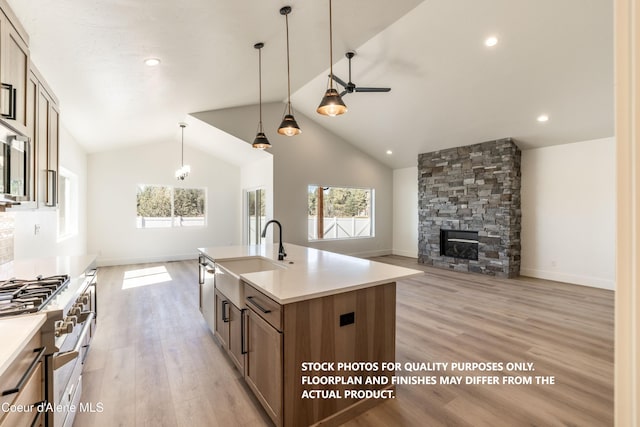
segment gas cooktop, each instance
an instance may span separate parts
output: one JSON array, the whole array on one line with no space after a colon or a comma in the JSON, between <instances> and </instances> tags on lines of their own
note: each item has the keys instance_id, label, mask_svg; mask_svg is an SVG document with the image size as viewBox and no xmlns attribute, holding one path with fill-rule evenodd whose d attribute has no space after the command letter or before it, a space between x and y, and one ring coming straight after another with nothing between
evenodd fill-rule
<instances>
[{"instance_id":1,"label":"gas cooktop","mask_svg":"<svg viewBox=\"0 0 640 427\"><path fill-rule=\"evenodd\" d=\"M40 276L34 280L12 279L0 282L0 317L27 313L31 313L39 311L63 289L68 285L69 279L69 275L57 275L44 278Z\"/></svg>"}]
</instances>

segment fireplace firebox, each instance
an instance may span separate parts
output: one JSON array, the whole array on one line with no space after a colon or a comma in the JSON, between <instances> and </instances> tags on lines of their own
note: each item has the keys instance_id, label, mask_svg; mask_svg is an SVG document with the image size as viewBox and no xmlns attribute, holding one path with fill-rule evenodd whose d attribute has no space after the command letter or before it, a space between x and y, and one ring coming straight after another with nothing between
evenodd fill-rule
<instances>
[{"instance_id":1,"label":"fireplace firebox","mask_svg":"<svg viewBox=\"0 0 640 427\"><path fill-rule=\"evenodd\" d=\"M471 260L478 260L478 231L447 230L440 229L440 256L447 256L455 258Z\"/></svg>"}]
</instances>

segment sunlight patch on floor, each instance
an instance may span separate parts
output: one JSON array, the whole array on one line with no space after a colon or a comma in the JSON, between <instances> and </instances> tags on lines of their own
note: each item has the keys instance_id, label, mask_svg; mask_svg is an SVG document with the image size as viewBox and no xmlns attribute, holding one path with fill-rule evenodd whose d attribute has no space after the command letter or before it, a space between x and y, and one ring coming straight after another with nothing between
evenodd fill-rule
<instances>
[{"instance_id":1,"label":"sunlight patch on floor","mask_svg":"<svg viewBox=\"0 0 640 427\"><path fill-rule=\"evenodd\" d=\"M164 266L154 267L125 271L122 287L123 290L139 287L169 282L173 279L172 278Z\"/></svg>"}]
</instances>

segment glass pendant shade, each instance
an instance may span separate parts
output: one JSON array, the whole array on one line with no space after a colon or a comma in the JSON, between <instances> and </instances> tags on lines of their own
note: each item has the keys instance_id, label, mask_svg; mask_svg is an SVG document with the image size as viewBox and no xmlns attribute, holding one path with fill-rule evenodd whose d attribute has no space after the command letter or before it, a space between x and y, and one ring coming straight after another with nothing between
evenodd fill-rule
<instances>
[{"instance_id":1,"label":"glass pendant shade","mask_svg":"<svg viewBox=\"0 0 640 427\"><path fill-rule=\"evenodd\" d=\"M175 175L176 179L180 180L184 180L189 174L191 172L190 165L185 165L181 166L177 171L176 169Z\"/></svg>"},{"instance_id":2,"label":"glass pendant shade","mask_svg":"<svg viewBox=\"0 0 640 427\"><path fill-rule=\"evenodd\" d=\"M286 114L283 119L281 124L277 131L279 134L287 136L294 136L299 134L302 132L297 123L293 115L291 114Z\"/></svg>"},{"instance_id":3,"label":"glass pendant shade","mask_svg":"<svg viewBox=\"0 0 640 427\"><path fill-rule=\"evenodd\" d=\"M343 114L347 112L347 108L339 94L335 88L329 88L325 93L320 104L317 109L317 111L319 114L333 117L339 115Z\"/></svg>"},{"instance_id":4,"label":"glass pendant shade","mask_svg":"<svg viewBox=\"0 0 640 427\"><path fill-rule=\"evenodd\" d=\"M262 131L258 132L252 144L252 147L258 149L266 149L271 147L271 145L266 136Z\"/></svg>"}]
</instances>

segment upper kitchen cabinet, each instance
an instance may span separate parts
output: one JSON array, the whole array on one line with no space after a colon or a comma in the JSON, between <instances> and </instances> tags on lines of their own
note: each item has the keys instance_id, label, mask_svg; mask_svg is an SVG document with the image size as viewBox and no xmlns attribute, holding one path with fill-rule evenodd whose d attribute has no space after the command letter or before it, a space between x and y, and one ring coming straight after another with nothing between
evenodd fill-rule
<instances>
[{"instance_id":1,"label":"upper kitchen cabinet","mask_svg":"<svg viewBox=\"0 0 640 427\"><path fill-rule=\"evenodd\" d=\"M0 17L0 119L20 133L27 134L27 88L30 64L30 59L28 45L28 35L4 0L0 0L1 12Z\"/></svg>"},{"instance_id":2,"label":"upper kitchen cabinet","mask_svg":"<svg viewBox=\"0 0 640 427\"><path fill-rule=\"evenodd\" d=\"M39 207L56 207L58 203L59 140L59 111L57 99L38 70L32 63L27 84L27 135L34 143L35 150L34 163L36 190L36 197Z\"/></svg>"}]
</instances>

